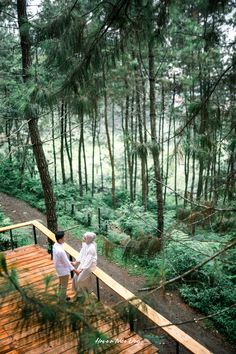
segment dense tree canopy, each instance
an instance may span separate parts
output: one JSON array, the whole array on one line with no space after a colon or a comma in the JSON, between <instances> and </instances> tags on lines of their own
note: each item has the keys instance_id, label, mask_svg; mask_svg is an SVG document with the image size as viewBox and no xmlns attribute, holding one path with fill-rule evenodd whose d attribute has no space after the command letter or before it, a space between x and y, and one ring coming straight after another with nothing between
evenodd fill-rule
<instances>
[{"instance_id":1,"label":"dense tree canopy","mask_svg":"<svg viewBox=\"0 0 236 354\"><path fill-rule=\"evenodd\" d=\"M111 171L111 184L114 208L116 204L116 189L122 179L130 194L131 203L141 191L143 207L147 205L148 190L155 185L157 206L157 235L161 236L163 232L163 205L169 185L176 191L181 189L186 199L217 203L220 197L223 203L233 200L235 169L235 89L235 58L234 53L235 41L231 35L234 29L234 1L197 1L193 3L182 1L156 1L114 1L110 2L84 1L59 2L42 1L38 16L31 14L35 3L19 2L18 7L6 1L2 3L1 14L4 23L1 29L2 75L4 79L1 85L2 106L1 131L7 137L9 160L17 156L23 177L26 157L32 143L32 131L28 130L25 120L31 125L33 114L40 126L51 125L52 143L54 154L54 180L60 179L56 165L55 140L60 133L61 169L63 183L73 179L77 169L81 192L95 186L94 175L94 162L97 158L97 150L102 134L105 133ZM85 137L88 133L92 137L93 149L92 173L88 167ZM119 140L124 144L119 157L122 161L123 176L119 173L115 139L119 130ZM40 167L40 157L38 167L42 182L47 170L45 163ZM75 166L75 144L78 140L78 167ZM53 192L46 191L50 183L46 182L44 189L46 197ZM184 162L184 171L179 172L179 160ZM69 177L65 170L65 159L69 162ZM178 173L184 174L183 181L178 185ZM53 195L50 196L48 210L52 210ZM42 127L39 139L46 137L46 133ZM23 64L22 79L20 57ZM34 151L35 161L39 152Z\"/></svg>"},{"instance_id":2,"label":"dense tree canopy","mask_svg":"<svg viewBox=\"0 0 236 354\"><path fill-rule=\"evenodd\" d=\"M126 259L134 252L151 256L161 254L162 259L151 261L162 275L168 277L170 270L166 257L173 260L172 269L176 277L202 261L202 236L197 235L197 245L193 252L180 244L176 247L170 244L175 241L173 233L181 238L182 233L187 233L190 242L200 227L214 245L207 248L208 257L221 246L221 236L225 244L236 237L231 233L235 225L236 137L236 112L235 1L223 0L119 0L103 1L89 0L57 1L43 0L36 6L34 1L5 1L0 4L0 50L1 54L0 77L0 166L1 190L17 195L23 195L46 211L48 227L55 232L57 228L57 216L62 212L61 199L72 204L71 214L75 214L73 202L82 209L74 216L81 222L89 226L92 203L99 207L107 205L112 208L103 217L105 221L102 226L99 213L99 231L107 232L107 224L112 220L111 233L115 223L124 238L123 232L129 234L130 242L125 251ZM215 291L225 283L229 289L235 282L235 266L231 263L236 251L230 250L217 266L225 277L218 282L210 269L197 275L215 286ZM187 287L181 291L190 302L202 294L197 285L193 296ZM231 294L226 293L223 304L232 304ZM45 206L40 205L43 197Z\"/></svg>"}]
</instances>

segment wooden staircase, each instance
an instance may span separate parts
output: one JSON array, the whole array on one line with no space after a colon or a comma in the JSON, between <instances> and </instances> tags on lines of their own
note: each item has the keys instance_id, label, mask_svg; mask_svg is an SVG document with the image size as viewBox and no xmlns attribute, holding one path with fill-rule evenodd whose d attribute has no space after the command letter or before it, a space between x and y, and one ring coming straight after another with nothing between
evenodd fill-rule
<instances>
[{"instance_id":1,"label":"wooden staircase","mask_svg":"<svg viewBox=\"0 0 236 354\"><path fill-rule=\"evenodd\" d=\"M21 311L23 305L23 301L18 291L13 291L0 299L0 353L23 354L40 354L45 353L50 354L69 353L67 354L86 353L121 353L126 354L139 353L148 354L157 353L158 351L147 339L143 339L137 334L130 331L129 325L123 322L114 311L98 302L100 312L106 314L102 318L94 323L94 328L106 336L106 343L97 337L95 349L87 348L79 349L78 335L62 323L63 328L63 332L54 330L50 335L38 322L36 317L31 319L31 326L25 326ZM18 248L12 251L5 252L8 269L16 268L20 285L27 289L31 288L38 292L39 296L45 292L45 284L43 279L49 275L53 278L50 283L50 293L55 294L58 282L53 263L47 251L36 245ZM86 304L82 305L74 303L70 305L75 311L82 311L86 310ZM4 285L5 280L0 278L1 285ZM67 295L72 295L70 290ZM72 288L70 283L68 289Z\"/></svg>"}]
</instances>

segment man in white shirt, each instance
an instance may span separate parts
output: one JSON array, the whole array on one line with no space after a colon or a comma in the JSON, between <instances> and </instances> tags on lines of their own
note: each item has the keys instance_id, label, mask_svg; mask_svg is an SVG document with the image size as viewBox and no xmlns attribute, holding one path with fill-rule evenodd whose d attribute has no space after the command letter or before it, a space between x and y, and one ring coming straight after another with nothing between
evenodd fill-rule
<instances>
[{"instance_id":1,"label":"man in white shirt","mask_svg":"<svg viewBox=\"0 0 236 354\"><path fill-rule=\"evenodd\" d=\"M53 260L55 268L59 278L59 296L60 300L70 300L66 296L70 272L70 271L74 271L78 276L79 273L70 262L64 249L63 250L64 236L65 236L64 231L58 231L55 235L57 241L53 246Z\"/></svg>"}]
</instances>

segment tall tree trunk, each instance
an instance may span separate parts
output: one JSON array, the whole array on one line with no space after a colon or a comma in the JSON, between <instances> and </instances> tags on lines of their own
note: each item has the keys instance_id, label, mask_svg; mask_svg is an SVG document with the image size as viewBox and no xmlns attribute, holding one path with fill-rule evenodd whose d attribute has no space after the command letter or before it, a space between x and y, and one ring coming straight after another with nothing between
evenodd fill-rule
<instances>
[{"instance_id":1,"label":"tall tree trunk","mask_svg":"<svg viewBox=\"0 0 236 354\"><path fill-rule=\"evenodd\" d=\"M94 196L95 188L95 152L96 138L97 122L98 116L97 109L97 105L93 113L92 120L92 176L91 193L92 197Z\"/></svg>"},{"instance_id":2,"label":"tall tree trunk","mask_svg":"<svg viewBox=\"0 0 236 354\"><path fill-rule=\"evenodd\" d=\"M24 177L25 169L26 160L28 151L29 140L30 138L28 133L28 135L26 141L24 145L25 145L22 149L22 153L20 166L19 171L19 190L20 188L21 190Z\"/></svg>"},{"instance_id":3,"label":"tall tree trunk","mask_svg":"<svg viewBox=\"0 0 236 354\"><path fill-rule=\"evenodd\" d=\"M199 137L200 139L200 150L198 155L199 163L199 173L197 191L197 200L199 201L203 194L204 176L204 171L207 164L204 162L209 162L205 160L209 160L208 141L209 132L208 131L209 122L208 101L206 101L206 97L208 97L209 93L210 78L208 73L204 65L200 64L199 76L200 78L200 93L202 105L201 104L200 117ZM206 31L207 25L207 15L204 21L205 32ZM208 44L206 40L205 52L207 52L209 42ZM208 168L209 170L209 165Z\"/></svg>"},{"instance_id":4,"label":"tall tree trunk","mask_svg":"<svg viewBox=\"0 0 236 354\"><path fill-rule=\"evenodd\" d=\"M221 173L221 162L222 144L222 128L220 130L218 139L219 143L215 148L216 150L215 166L215 170L214 187L213 200L215 204L218 202L219 194L219 190L220 182L219 184ZM222 127L222 121L221 114L220 103L218 103L218 118Z\"/></svg>"},{"instance_id":5,"label":"tall tree trunk","mask_svg":"<svg viewBox=\"0 0 236 354\"><path fill-rule=\"evenodd\" d=\"M191 168L192 172L191 186L190 195L190 199L192 202L194 198L195 180L195 175L196 157L196 152L194 147L196 144L196 126L195 117L193 121L192 134L192 141L193 145L192 154L192 164ZM193 101L194 101L195 97L195 86L193 82L190 92L190 96ZM192 51L192 61L194 61L193 58L194 58L194 54ZM191 206L192 208L192 203Z\"/></svg>"},{"instance_id":6,"label":"tall tree trunk","mask_svg":"<svg viewBox=\"0 0 236 354\"><path fill-rule=\"evenodd\" d=\"M112 173L112 206L114 209L116 204L115 189L115 171L114 156L112 152L112 148L109 130L108 121L108 108L107 95L105 81L105 72L104 75L104 86L105 84L104 91L104 111L105 127L109 154L111 167Z\"/></svg>"},{"instance_id":7,"label":"tall tree trunk","mask_svg":"<svg viewBox=\"0 0 236 354\"><path fill-rule=\"evenodd\" d=\"M5 128L5 132L7 139L8 147L9 159L11 163L12 161L12 146L11 137L12 121L8 119L9 120L6 120Z\"/></svg>"},{"instance_id":8,"label":"tall tree trunk","mask_svg":"<svg viewBox=\"0 0 236 354\"><path fill-rule=\"evenodd\" d=\"M65 184L66 182L65 166L64 157L64 137L65 133L64 124L65 126L64 118L65 114L64 109L64 102L61 103L60 118L60 151L61 165L62 179L62 183Z\"/></svg>"},{"instance_id":9,"label":"tall tree trunk","mask_svg":"<svg viewBox=\"0 0 236 354\"><path fill-rule=\"evenodd\" d=\"M18 161L20 162L22 158L22 154L21 149L22 151L21 147L24 143L21 135L20 130L18 119L16 119L14 120L16 135L16 144L18 147L17 152L16 150L15 156L17 160Z\"/></svg>"},{"instance_id":10,"label":"tall tree trunk","mask_svg":"<svg viewBox=\"0 0 236 354\"><path fill-rule=\"evenodd\" d=\"M73 182L73 168L72 151L72 142L71 144L72 138L71 128L70 119L70 114L68 120L68 113L67 104L65 104L65 116L64 123L65 121L64 128L64 132L65 146L68 160L69 164L70 172L70 180L72 184ZM69 126L69 133L67 127L67 126ZM69 136L69 143L68 140L68 134Z\"/></svg>"},{"instance_id":11,"label":"tall tree trunk","mask_svg":"<svg viewBox=\"0 0 236 354\"><path fill-rule=\"evenodd\" d=\"M236 174L236 143L235 145L236 137L236 121L235 112L233 108L231 110L231 134L230 138L231 142L230 144L229 169L229 174L227 175L228 195L228 201L231 202L236 199L235 198L235 194ZM236 81L235 76L235 72L234 72L232 80L231 89L231 107L235 107L235 100L236 96L235 91L235 87Z\"/></svg>"},{"instance_id":12,"label":"tall tree trunk","mask_svg":"<svg viewBox=\"0 0 236 354\"><path fill-rule=\"evenodd\" d=\"M123 104L121 108L122 124L123 137L124 149L124 174L123 172L124 178L123 176L124 183L123 181L124 188L127 192L128 187L128 183L127 168L127 158L126 141L125 125L124 112ZM126 98L127 100L127 97Z\"/></svg>"},{"instance_id":13,"label":"tall tree trunk","mask_svg":"<svg viewBox=\"0 0 236 354\"><path fill-rule=\"evenodd\" d=\"M194 198L193 198L195 190L195 186L196 172L196 154L195 149L193 149L192 156L192 176L191 185L191 189L190 198L192 202ZM194 123L193 130L193 142L197 141L196 140L196 132L195 125Z\"/></svg>"},{"instance_id":14,"label":"tall tree trunk","mask_svg":"<svg viewBox=\"0 0 236 354\"><path fill-rule=\"evenodd\" d=\"M161 100L161 110L160 123L161 129L160 133L161 137L161 140L159 140L160 147L161 153L161 176L163 181L164 173L164 130L165 112L165 91L163 83L162 82L161 89L161 95L162 99Z\"/></svg>"},{"instance_id":15,"label":"tall tree trunk","mask_svg":"<svg viewBox=\"0 0 236 354\"><path fill-rule=\"evenodd\" d=\"M174 190L177 191L177 182L178 164L177 165L178 158L178 151L176 139L176 118L174 114L173 117L173 121L174 139ZM176 208L178 205L178 195L179 194L175 193L175 202Z\"/></svg>"},{"instance_id":16,"label":"tall tree trunk","mask_svg":"<svg viewBox=\"0 0 236 354\"><path fill-rule=\"evenodd\" d=\"M128 160L129 176L130 196L130 201L132 204L135 198L134 189L134 182L133 178L134 172L134 155L133 151L134 145L133 146L134 138L134 134L133 136L134 131L133 126L134 106L134 91L132 91L131 102L130 112L130 116L127 116L128 120L126 121L127 127L127 135L128 151Z\"/></svg>"},{"instance_id":17,"label":"tall tree trunk","mask_svg":"<svg viewBox=\"0 0 236 354\"><path fill-rule=\"evenodd\" d=\"M47 161L44 152L40 136L38 125L38 120L30 109L28 115L26 118L28 122L29 131L34 154L38 169L43 189L46 209L47 226L52 232L56 232L57 230L56 204L54 196L52 182L50 177L49 172ZM22 74L24 83L27 84L30 79L31 57L31 50L29 32L29 28L26 7L26 0L17 0L17 6L18 22L20 34L20 38L22 55Z\"/></svg>"},{"instance_id":18,"label":"tall tree trunk","mask_svg":"<svg viewBox=\"0 0 236 354\"><path fill-rule=\"evenodd\" d=\"M135 91L133 91L132 106L132 116L131 121L132 125L131 129L132 135L132 141L133 151L132 158L134 169L133 187L134 195L134 200L136 199L137 187L137 152L135 147L137 146L137 130L138 126L137 119L137 114L134 114L135 93Z\"/></svg>"},{"instance_id":19,"label":"tall tree trunk","mask_svg":"<svg viewBox=\"0 0 236 354\"><path fill-rule=\"evenodd\" d=\"M52 141L53 157L54 173L54 179L56 185L57 183L57 165L56 156L55 139L55 127L54 116L54 112L52 108L51 114L51 118L52 132Z\"/></svg>"},{"instance_id":20,"label":"tall tree trunk","mask_svg":"<svg viewBox=\"0 0 236 354\"><path fill-rule=\"evenodd\" d=\"M210 172L211 164L211 163L208 159L207 164L207 166L205 178L204 193L204 199L206 202L209 198L208 199L209 187ZM212 161L214 158L214 156L212 156ZM212 177L213 179L213 174Z\"/></svg>"},{"instance_id":21,"label":"tall tree trunk","mask_svg":"<svg viewBox=\"0 0 236 354\"><path fill-rule=\"evenodd\" d=\"M82 198L83 194L83 187L82 170L82 155L83 137L83 114L82 111L79 115L80 129L80 133L78 149L78 169L79 185L80 195Z\"/></svg>"},{"instance_id":22,"label":"tall tree trunk","mask_svg":"<svg viewBox=\"0 0 236 354\"><path fill-rule=\"evenodd\" d=\"M146 147L147 145L147 126L146 107L146 93L145 82L145 78L142 72L142 70L140 70L142 77L142 91L143 95L142 104L142 123L144 132L143 137L144 135L144 143ZM146 158L145 168L146 180L146 198L148 198L148 181L149 177L148 174L148 155Z\"/></svg>"},{"instance_id":23,"label":"tall tree trunk","mask_svg":"<svg viewBox=\"0 0 236 354\"><path fill-rule=\"evenodd\" d=\"M184 206L185 208L187 204L188 194L189 194L188 189L189 180L190 164L190 154L191 136L191 132L190 127L187 127L186 138L185 150L184 165L185 182L185 186L184 197L185 197L184 202ZM186 108L186 119L187 121L189 120L188 111ZM185 105L185 107L187 106L187 102Z\"/></svg>"},{"instance_id":24,"label":"tall tree trunk","mask_svg":"<svg viewBox=\"0 0 236 354\"><path fill-rule=\"evenodd\" d=\"M170 150L170 139L171 131L172 117L174 114L174 107L175 103L176 89L175 80L174 78L173 92L172 96L171 109L171 113L169 117L168 133L167 140L167 157L166 166L165 179L164 198L164 203L165 205L167 189L168 184L169 172Z\"/></svg>"},{"instance_id":25,"label":"tall tree trunk","mask_svg":"<svg viewBox=\"0 0 236 354\"><path fill-rule=\"evenodd\" d=\"M115 105L113 101L112 103L112 153L115 161Z\"/></svg>"},{"instance_id":26,"label":"tall tree trunk","mask_svg":"<svg viewBox=\"0 0 236 354\"><path fill-rule=\"evenodd\" d=\"M139 132L139 154L138 154L141 161L141 183L142 189L141 187L142 193L142 204L145 211L147 208L147 181L145 172L146 168L147 150L147 148L145 144L144 145L143 129L141 112L140 91L140 84L138 76L136 79L136 107L137 117Z\"/></svg>"},{"instance_id":27,"label":"tall tree trunk","mask_svg":"<svg viewBox=\"0 0 236 354\"><path fill-rule=\"evenodd\" d=\"M135 150L134 155L134 182L133 180L134 188L134 199L136 199L137 189L137 180L138 168L137 157L137 153ZM137 130L135 127L135 146L137 143Z\"/></svg>"},{"instance_id":28,"label":"tall tree trunk","mask_svg":"<svg viewBox=\"0 0 236 354\"><path fill-rule=\"evenodd\" d=\"M149 49L149 82L150 90L149 94L150 104L150 118L151 130L152 148L152 152L154 167L155 184L156 190L157 212L157 236L162 238L163 234L164 226L163 203L162 185L160 165L159 157L160 153L158 144L157 140L156 123L156 110L155 103L156 105L155 92L155 60L153 46L153 38L151 38L149 42L148 51Z\"/></svg>"},{"instance_id":29,"label":"tall tree trunk","mask_svg":"<svg viewBox=\"0 0 236 354\"><path fill-rule=\"evenodd\" d=\"M218 147L214 146L213 151L213 158L211 164L211 169L210 176L211 174L210 183L209 199L210 201L214 199L215 195L216 174L216 170L217 152L217 148ZM216 141L216 130L214 136L214 141Z\"/></svg>"},{"instance_id":30,"label":"tall tree trunk","mask_svg":"<svg viewBox=\"0 0 236 354\"><path fill-rule=\"evenodd\" d=\"M101 183L101 191L105 190L104 189L104 182L103 167L102 160L101 145L99 137L100 135L100 125L99 128L97 132L97 140L99 151L99 157L100 167Z\"/></svg>"},{"instance_id":31,"label":"tall tree trunk","mask_svg":"<svg viewBox=\"0 0 236 354\"><path fill-rule=\"evenodd\" d=\"M83 151L83 155L84 169L84 173L85 187L85 191L88 192L88 181L87 166L86 152L85 148L85 144L84 137L83 138L82 145Z\"/></svg>"}]
</instances>

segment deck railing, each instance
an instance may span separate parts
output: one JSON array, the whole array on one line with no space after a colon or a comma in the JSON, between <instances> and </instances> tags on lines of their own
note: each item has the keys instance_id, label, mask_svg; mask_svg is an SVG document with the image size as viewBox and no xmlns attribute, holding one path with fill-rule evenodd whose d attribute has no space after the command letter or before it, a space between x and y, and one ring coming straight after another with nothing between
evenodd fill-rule
<instances>
[{"instance_id":1,"label":"deck railing","mask_svg":"<svg viewBox=\"0 0 236 354\"><path fill-rule=\"evenodd\" d=\"M194 354L210 354L211 352L206 348L187 334L156 311L151 307L138 298L131 292L98 267L97 267L93 273L96 276L97 292L98 301L100 298L99 281L103 282L121 297L137 309L156 325L159 327L176 342L176 352L179 353L179 345L181 345ZM13 251L14 247L12 234L12 230L23 227L32 226L34 242L37 245L37 235L36 230L40 231L44 235L51 241L55 242L55 235L46 227L37 220L30 221L0 228L0 233L5 232L10 232L11 245ZM64 247L70 258L76 258L80 254L76 250L66 243L65 242Z\"/></svg>"}]
</instances>

